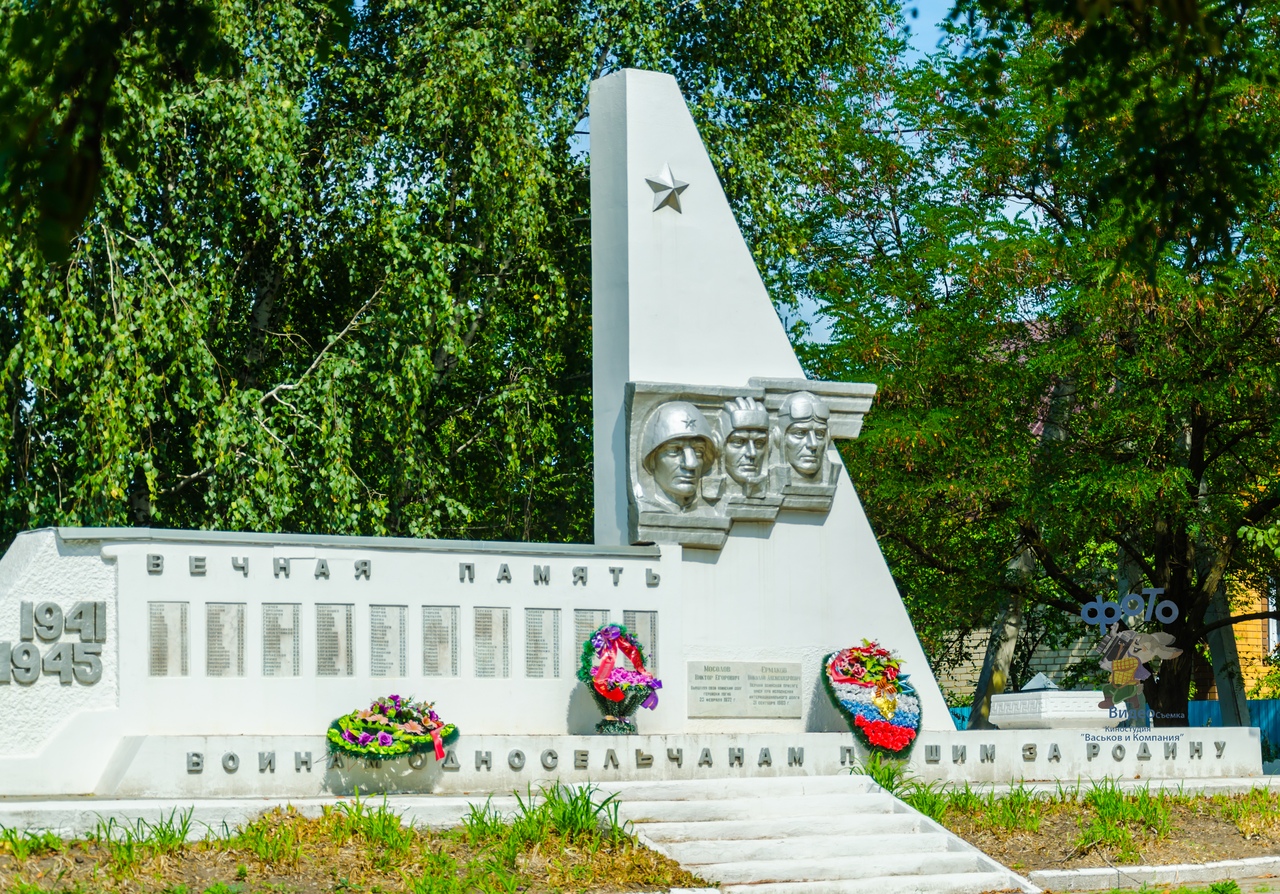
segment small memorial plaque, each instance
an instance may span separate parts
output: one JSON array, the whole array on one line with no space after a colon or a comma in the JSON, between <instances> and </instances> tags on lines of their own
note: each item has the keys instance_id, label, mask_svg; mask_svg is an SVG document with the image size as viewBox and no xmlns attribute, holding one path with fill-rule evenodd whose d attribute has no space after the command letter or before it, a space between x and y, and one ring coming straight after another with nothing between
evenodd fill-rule
<instances>
[{"instance_id":1,"label":"small memorial plaque","mask_svg":"<svg viewBox=\"0 0 1280 894\"><path fill-rule=\"evenodd\" d=\"M745 662L746 697L747 717L758 718L798 719L803 716L801 700L801 671L799 663L779 662Z\"/></svg>"},{"instance_id":2,"label":"small memorial plaque","mask_svg":"<svg viewBox=\"0 0 1280 894\"><path fill-rule=\"evenodd\" d=\"M423 606L423 676L457 677L459 673L459 608L455 606Z\"/></svg>"},{"instance_id":3,"label":"small memorial plaque","mask_svg":"<svg viewBox=\"0 0 1280 894\"><path fill-rule=\"evenodd\" d=\"M560 611L556 609L525 609L525 634L526 676L530 678L560 678Z\"/></svg>"},{"instance_id":4,"label":"small memorial plaque","mask_svg":"<svg viewBox=\"0 0 1280 894\"><path fill-rule=\"evenodd\" d=\"M376 677L407 677L406 626L407 606L383 605L371 605L370 610L370 674Z\"/></svg>"},{"instance_id":5,"label":"small memorial plaque","mask_svg":"<svg viewBox=\"0 0 1280 894\"><path fill-rule=\"evenodd\" d=\"M317 676L352 676L354 672L354 661L352 652L353 638L353 604L317 604Z\"/></svg>"},{"instance_id":6,"label":"small memorial plaque","mask_svg":"<svg viewBox=\"0 0 1280 894\"><path fill-rule=\"evenodd\" d=\"M610 622L610 611L606 609L574 609L574 637L575 649L581 648L582 644L587 640L596 629Z\"/></svg>"},{"instance_id":7,"label":"small memorial plaque","mask_svg":"<svg viewBox=\"0 0 1280 894\"><path fill-rule=\"evenodd\" d=\"M189 654L188 631L188 602L150 602L148 606L149 624L149 676L187 676Z\"/></svg>"},{"instance_id":8,"label":"small memorial plaque","mask_svg":"<svg viewBox=\"0 0 1280 894\"><path fill-rule=\"evenodd\" d=\"M241 603L207 603L206 608L206 675L213 677L243 677L245 673L245 605Z\"/></svg>"},{"instance_id":9,"label":"small memorial plaque","mask_svg":"<svg viewBox=\"0 0 1280 894\"><path fill-rule=\"evenodd\" d=\"M263 627L263 675L268 677L279 676L299 676L301 672L300 645L300 605L287 603L267 603L262 606Z\"/></svg>"},{"instance_id":10,"label":"small memorial plaque","mask_svg":"<svg viewBox=\"0 0 1280 894\"><path fill-rule=\"evenodd\" d=\"M645 656L646 668L650 673L657 674L658 662L658 611L624 611L624 624L632 635L640 642Z\"/></svg>"},{"instance_id":11,"label":"small memorial plaque","mask_svg":"<svg viewBox=\"0 0 1280 894\"><path fill-rule=\"evenodd\" d=\"M475 642L474 651L477 677L495 677L508 678L510 674L510 608L478 607L475 610L475 621L474 630Z\"/></svg>"},{"instance_id":12,"label":"small memorial plaque","mask_svg":"<svg viewBox=\"0 0 1280 894\"><path fill-rule=\"evenodd\" d=\"M800 664L789 662L689 662L688 667L688 708L690 718L702 718L796 719L802 717L801 680Z\"/></svg>"}]
</instances>

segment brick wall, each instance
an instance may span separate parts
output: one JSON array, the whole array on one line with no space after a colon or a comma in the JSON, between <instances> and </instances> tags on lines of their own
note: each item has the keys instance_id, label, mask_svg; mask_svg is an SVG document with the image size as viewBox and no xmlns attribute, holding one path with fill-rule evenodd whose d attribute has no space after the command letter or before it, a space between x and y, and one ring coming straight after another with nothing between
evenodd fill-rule
<instances>
[{"instance_id":1,"label":"brick wall","mask_svg":"<svg viewBox=\"0 0 1280 894\"><path fill-rule=\"evenodd\" d=\"M1265 619L1234 624L1239 659L1247 693L1266 671L1265 661L1269 645L1269 624ZM1098 638L1097 633L1091 630L1068 648L1038 651L1030 661L1031 675L1043 672L1056 683L1060 682L1071 667L1083 662L1097 663L1098 657L1093 650ZM945 692L958 697L968 697L972 695L980 674L989 632L985 630L973 633L965 645L967 656L960 664L938 679ZM1268 610L1268 598L1265 585L1251 587L1234 583L1229 592L1233 615L1241 615ZM1196 686L1195 699L1217 699L1217 694L1211 667L1197 656L1193 676Z\"/></svg>"}]
</instances>

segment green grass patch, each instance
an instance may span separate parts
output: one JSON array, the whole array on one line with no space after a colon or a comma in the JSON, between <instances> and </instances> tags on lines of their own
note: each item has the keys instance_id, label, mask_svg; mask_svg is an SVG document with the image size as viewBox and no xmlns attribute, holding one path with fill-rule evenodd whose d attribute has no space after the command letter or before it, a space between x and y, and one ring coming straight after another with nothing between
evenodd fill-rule
<instances>
[{"instance_id":1,"label":"green grass patch","mask_svg":"<svg viewBox=\"0 0 1280 894\"><path fill-rule=\"evenodd\" d=\"M504 817L489 803L474 806L459 827L438 831L413 828L382 799L352 798L323 809L318 816L306 816L291 807L272 809L242 826L191 841L191 814L175 813L156 823L101 820L90 836L76 841L0 828L0 894L98 894L102 892L161 894L313 894L324 892L343 894L536 894L703 887L706 883L639 844L619 817L617 799L590 786L556 786L517 795L515 813Z\"/></svg>"}]
</instances>

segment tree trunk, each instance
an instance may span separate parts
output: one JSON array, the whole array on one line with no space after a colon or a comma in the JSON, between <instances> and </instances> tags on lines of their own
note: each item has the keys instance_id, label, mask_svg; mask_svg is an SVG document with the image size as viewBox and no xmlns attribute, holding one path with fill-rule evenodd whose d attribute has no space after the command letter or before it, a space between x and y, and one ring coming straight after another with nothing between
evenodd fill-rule
<instances>
[{"instance_id":1,"label":"tree trunk","mask_svg":"<svg viewBox=\"0 0 1280 894\"><path fill-rule=\"evenodd\" d=\"M1209 632L1206 636L1208 642L1221 712L1223 726L1252 726L1240 667L1234 625L1225 625ZM1219 585L1206 613L1206 621L1210 623L1230 616L1230 608L1224 585Z\"/></svg>"},{"instance_id":2,"label":"tree trunk","mask_svg":"<svg viewBox=\"0 0 1280 894\"><path fill-rule=\"evenodd\" d=\"M1181 619L1165 627L1167 631L1175 635L1175 643L1185 651L1175 658L1162 660L1157 674L1147 680L1144 686L1144 693L1153 713L1153 726L1186 726L1188 713L1188 694L1192 673L1194 642L1189 646L1185 643L1186 625Z\"/></svg>"},{"instance_id":3,"label":"tree trunk","mask_svg":"<svg viewBox=\"0 0 1280 894\"><path fill-rule=\"evenodd\" d=\"M967 729L994 729L989 720L991 696L1003 692L1010 682L1010 672L1017 639L1022 623L1022 598L1020 594L1014 594L990 634L982 670L975 689L973 705L970 712Z\"/></svg>"}]
</instances>

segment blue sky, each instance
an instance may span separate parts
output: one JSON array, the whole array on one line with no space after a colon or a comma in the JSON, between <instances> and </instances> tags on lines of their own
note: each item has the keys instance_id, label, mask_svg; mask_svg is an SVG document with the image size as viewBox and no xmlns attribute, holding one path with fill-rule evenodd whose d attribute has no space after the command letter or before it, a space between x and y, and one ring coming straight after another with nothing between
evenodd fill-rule
<instances>
[{"instance_id":1,"label":"blue sky","mask_svg":"<svg viewBox=\"0 0 1280 894\"><path fill-rule=\"evenodd\" d=\"M905 0L906 19L911 31L911 43L914 49L922 53L933 52L942 36L938 26L946 17L952 8L952 0ZM913 9L918 14L913 18L911 14Z\"/></svg>"}]
</instances>

